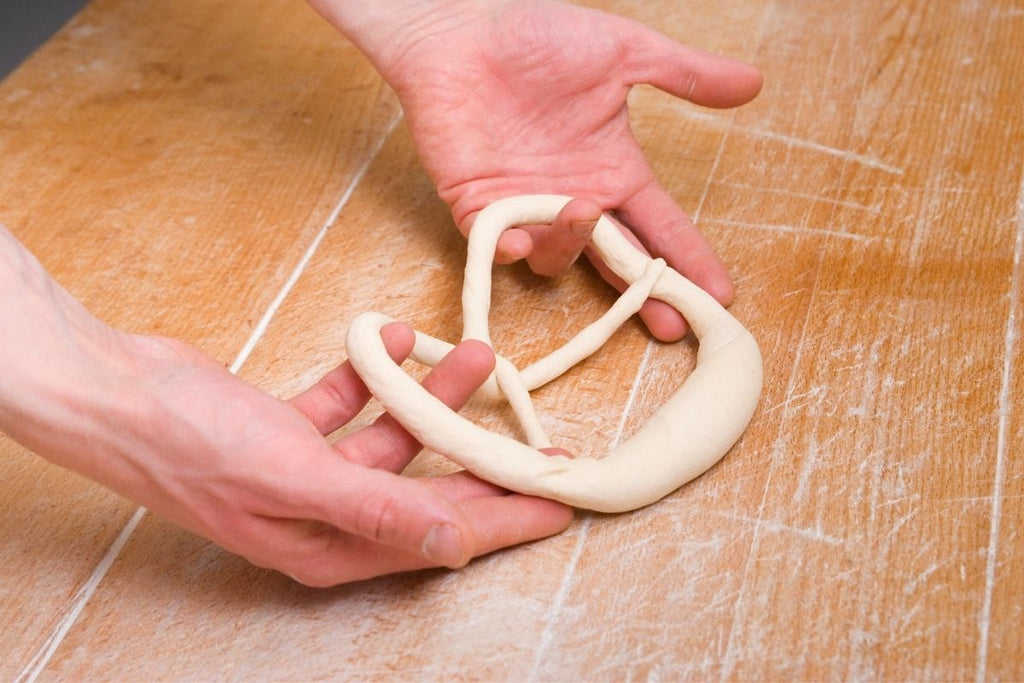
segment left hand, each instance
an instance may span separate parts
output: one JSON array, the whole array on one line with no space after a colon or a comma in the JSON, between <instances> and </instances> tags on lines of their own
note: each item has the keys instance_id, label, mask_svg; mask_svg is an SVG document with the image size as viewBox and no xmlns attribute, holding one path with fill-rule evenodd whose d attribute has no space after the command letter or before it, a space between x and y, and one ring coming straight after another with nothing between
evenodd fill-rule
<instances>
[{"instance_id":1,"label":"left hand","mask_svg":"<svg viewBox=\"0 0 1024 683\"><path fill-rule=\"evenodd\" d=\"M469 533L463 535L465 559L560 532L572 521L572 508L555 502L511 492L481 480L464 470L443 477L412 480L392 476L393 486L404 479L410 492L416 486L428 487L463 514ZM285 538L291 534L320 536L322 555L312 559L313 576L300 578L308 583L325 584L439 565L418 553L377 541L366 535L350 534L326 522L265 519L266 525L278 525ZM354 466L398 475L420 451L422 446L391 414L382 413L373 424L346 435L335 444L333 449ZM328 435L348 423L365 405L371 394L347 361L290 402L321 434ZM459 344L423 379L423 386L454 410L460 408L491 373L494 362L493 352L482 342L468 341ZM394 323L381 331L396 362L408 354L413 343L410 328ZM397 505L389 522L403 522L399 515L412 513ZM381 491L385 500L394 493ZM558 448L549 451L569 455Z\"/></svg>"},{"instance_id":2,"label":"left hand","mask_svg":"<svg viewBox=\"0 0 1024 683\"><path fill-rule=\"evenodd\" d=\"M361 411L370 394L347 362L287 403L241 381L213 358L176 339L123 333L98 320L53 281L34 257L0 226L0 320L19 322L0 326L0 430L51 462L79 473L260 566L277 569L308 585L324 586L428 566L461 567L479 554L561 532L572 520L572 509L556 502L510 493L462 472L447 477L419 479L399 475L421 446L389 415L331 445L325 438ZM450 406L457 407L486 379L493 367L494 355L484 343L470 341L458 345L424 380L425 387ZM406 325L389 325L380 331L387 349L397 363L412 350L414 335Z\"/></svg>"},{"instance_id":3,"label":"left hand","mask_svg":"<svg viewBox=\"0 0 1024 683\"><path fill-rule=\"evenodd\" d=\"M666 261L726 305L733 298L733 286L722 262L674 200L661 188L630 129L626 99L633 84L646 83L703 106L734 107L755 97L763 82L757 70L743 63L685 47L640 23L603 12L547 0L471 4L477 9L454 11L452 2L429 21L422 19L399 49L375 55L375 63L400 96L421 158L463 233L467 235L477 211L503 196L531 193L558 193L583 198L568 205L549 231L536 225L505 232L499 244L499 260L506 262L526 257L541 274L558 273L576 258L601 210L614 210L642 248ZM649 301L640 314L655 336L672 341L686 332L681 316L662 302Z\"/></svg>"}]
</instances>

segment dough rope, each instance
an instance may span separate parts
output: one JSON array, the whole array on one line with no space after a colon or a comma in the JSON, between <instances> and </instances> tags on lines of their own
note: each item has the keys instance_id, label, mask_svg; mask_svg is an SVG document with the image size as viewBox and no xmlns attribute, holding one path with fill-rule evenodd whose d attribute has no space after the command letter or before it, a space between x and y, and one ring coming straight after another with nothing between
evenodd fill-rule
<instances>
[{"instance_id":1,"label":"dough rope","mask_svg":"<svg viewBox=\"0 0 1024 683\"><path fill-rule=\"evenodd\" d=\"M610 220L602 216L593 231L592 244L599 255L630 287L606 313L557 350L519 372L511 362L496 353L496 372L483 388L489 395L505 395L524 429L529 445L484 429L457 414L424 389L388 356L379 331L393 319L379 313L363 313L352 322L345 344L353 367L388 412L429 448L453 460L481 478L514 491L561 501L570 505L603 512L624 512L655 502L710 468L736 443L752 417L762 388L762 363L758 346L750 333L712 297L658 259L652 259L632 247ZM528 391L547 383L598 349L650 296L665 301L685 316L699 341L696 368L674 394L631 436L604 458L549 456L537 450L550 445L534 412ZM529 195L498 200L480 212L470 233L462 299L464 323L462 339L475 338L492 345L488 325L491 294L491 270L498 239L504 230L518 225L550 223L571 198L558 195ZM434 366L453 345L417 331L413 360Z\"/></svg>"}]
</instances>

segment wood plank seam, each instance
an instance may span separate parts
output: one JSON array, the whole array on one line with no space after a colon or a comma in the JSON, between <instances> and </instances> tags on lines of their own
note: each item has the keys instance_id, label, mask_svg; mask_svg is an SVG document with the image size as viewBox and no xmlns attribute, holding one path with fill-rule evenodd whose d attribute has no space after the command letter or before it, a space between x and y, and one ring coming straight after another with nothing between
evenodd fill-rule
<instances>
[{"instance_id":1,"label":"wood plank seam","mask_svg":"<svg viewBox=\"0 0 1024 683\"><path fill-rule=\"evenodd\" d=\"M979 682L986 680L992 604L996 578L1002 499L1005 484L1008 450L1008 425L1011 408L1010 396L1012 384L1011 374L1018 338L1016 322L1020 315L1019 287L1021 276L1021 263L1024 250L1024 172L1022 175L1017 203L1016 230L1013 255L1007 320L1005 329L1003 365L999 401L996 460L993 485L989 539L987 552L984 597L979 616L979 638L978 657L975 679Z\"/></svg>"},{"instance_id":2,"label":"wood plank seam","mask_svg":"<svg viewBox=\"0 0 1024 683\"><path fill-rule=\"evenodd\" d=\"M272 319L307 267L327 233L333 226L341 212L364 177L385 143L403 116L400 108L389 122L383 133L349 183L338 202L285 283L262 317L230 368L232 374L237 374L264 335Z\"/></svg>"},{"instance_id":3,"label":"wood plank seam","mask_svg":"<svg viewBox=\"0 0 1024 683\"><path fill-rule=\"evenodd\" d=\"M289 293L297 283L322 242L394 130L404 116L400 109L392 118L346 187L332 211L275 297L230 366L229 371L233 374L237 374L265 333L270 323ZM45 669L67 635L76 623L105 576L112 567L140 521L147 511L145 507L139 506L131 518L122 529L83 585L74 595L69 609L27 664L15 680L19 682L32 683Z\"/></svg>"},{"instance_id":4,"label":"wood plank seam","mask_svg":"<svg viewBox=\"0 0 1024 683\"><path fill-rule=\"evenodd\" d=\"M59 621L51 634L44 642L19 675L14 680L20 682L32 683L39 677L77 620L97 588L120 554L124 546L147 511L145 507L139 506L115 539L88 579L73 596L71 607Z\"/></svg>"}]
</instances>

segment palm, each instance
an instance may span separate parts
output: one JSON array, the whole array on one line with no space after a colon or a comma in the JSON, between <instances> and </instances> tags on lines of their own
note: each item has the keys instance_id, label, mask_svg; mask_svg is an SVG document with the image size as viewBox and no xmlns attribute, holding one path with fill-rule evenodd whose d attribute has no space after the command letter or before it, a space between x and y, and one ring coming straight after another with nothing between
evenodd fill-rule
<instances>
[{"instance_id":1,"label":"palm","mask_svg":"<svg viewBox=\"0 0 1024 683\"><path fill-rule=\"evenodd\" d=\"M422 35L405 49L388 74L402 100L421 159L462 230L467 233L475 212L498 197L524 193L558 193L594 199L603 209L614 210L650 251L664 258L726 303L731 297L731 285L722 264L674 201L660 188L630 129L626 100L631 85L647 82L703 105L733 106L751 99L760 87L760 74L746 65L685 48L636 22L592 10L541 0L513 3L494 15L480 16Z\"/></svg>"},{"instance_id":2,"label":"palm","mask_svg":"<svg viewBox=\"0 0 1024 683\"><path fill-rule=\"evenodd\" d=\"M420 62L422 73L407 105L409 118L424 164L459 221L490 199L512 193L549 192L589 196L608 208L618 206L654 177L631 133L625 103L630 84L622 64L623 47L596 26L579 26L578 22L523 10L505 27L491 24L489 32L471 33L471 41L452 41L460 45L456 54L444 54L444 66ZM577 9L558 5L559 13L574 13ZM426 48L422 60L438 53ZM568 55L562 53L569 44L576 46Z\"/></svg>"}]
</instances>

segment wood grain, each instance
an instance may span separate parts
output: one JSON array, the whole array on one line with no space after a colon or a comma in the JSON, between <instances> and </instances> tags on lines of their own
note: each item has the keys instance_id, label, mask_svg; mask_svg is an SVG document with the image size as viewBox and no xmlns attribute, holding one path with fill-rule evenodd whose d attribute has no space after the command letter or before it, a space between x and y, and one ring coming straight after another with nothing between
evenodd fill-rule
<instances>
[{"instance_id":1,"label":"wood grain","mask_svg":"<svg viewBox=\"0 0 1024 683\"><path fill-rule=\"evenodd\" d=\"M95 2L0 87L0 220L40 258L54 276L99 316L122 328L181 337L230 364L256 326L262 314L398 111L397 103L363 59L307 9L284 2L267 4L256 18L230 3L163 3ZM3 566L0 669L17 671L41 646L136 508L89 482L50 467L5 440L1 441ZM298 155L305 160L300 170L281 161ZM287 39L298 32L305 36L303 47Z\"/></svg>"},{"instance_id":2,"label":"wood grain","mask_svg":"<svg viewBox=\"0 0 1024 683\"><path fill-rule=\"evenodd\" d=\"M698 221L735 276L739 294L732 310L759 339L765 359L765 392L753 423L736 448L706 475L654 506L626 515L581 514L564 535L483 558L460 572L422 572L323 591L306 590L152 516L145 515L43 670L45 677L75 679L334 678L524 680L745 679L1017 680L1024 678L1024 541L1023 386L1024 242L1024 12L1011 2L928 3L905 0L836 5L793 0L677 3L612 0L587 3L643 20L684 42L751 60L764 70L767 84L758 101L737 111L707 112L643 87L630 96L635 130L663 184ZM359 54L296 3L98 1L0 87L0 217L89 307L123 328L180 336L236 366L244 379L285 398L343 360L343 333L355 313L377 309L444 338L457 338L463 242L421 170L393 98ZM135 507L2 441L2 673L25 672ZM643 422L693 365L693 345L657 345L632 322L594 358L536 396L542 418L557 444L599 456ZM502 352L521 361L540 355L604 310L614 298L587 266L549 283L513 266L496 272L493 337ZM516 430L509 414L475 401L466 414L494 429ZM341 210L279 308L274 301L337 207ZM434 454L424 454L409 472L424 477L453 468ZM247 343L267 310L275 312L249 353Z\"/></svg>"}]
</instances>

